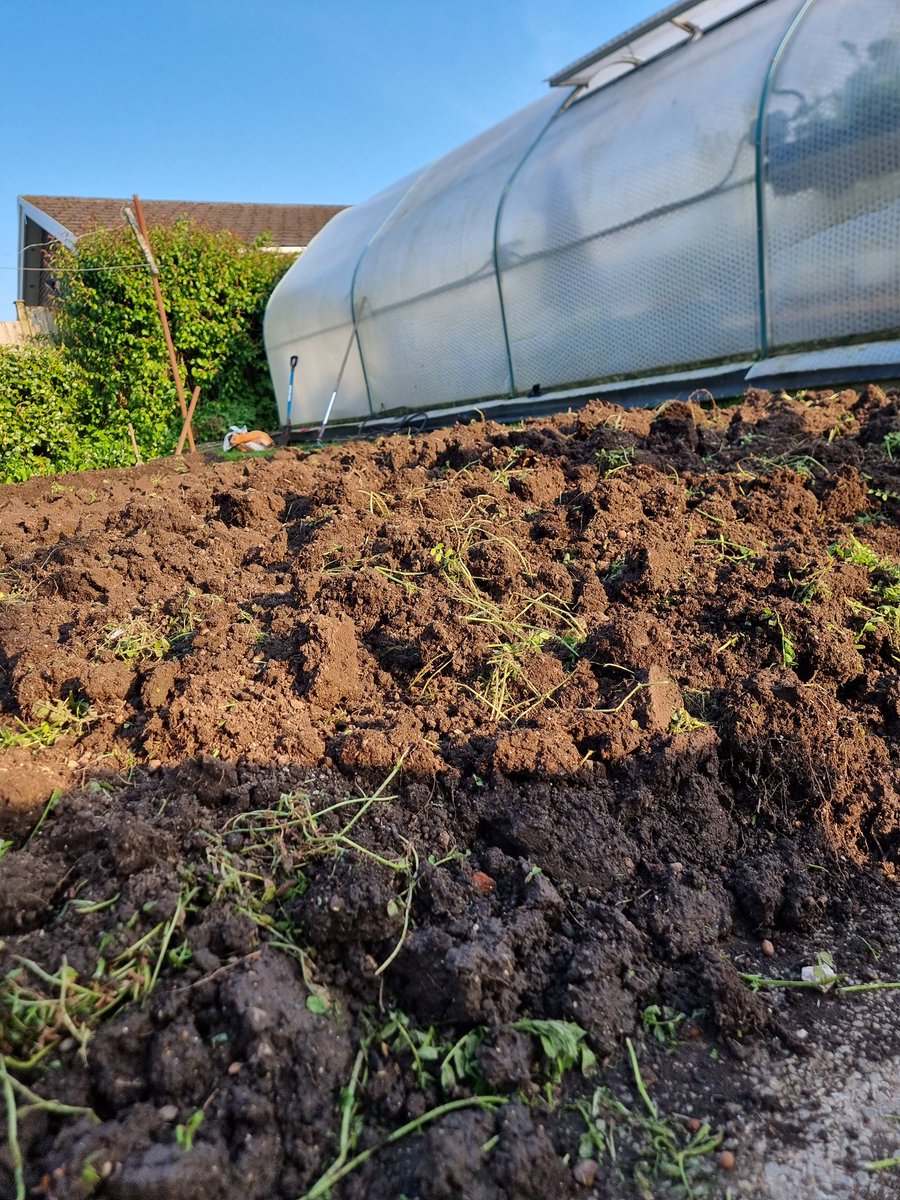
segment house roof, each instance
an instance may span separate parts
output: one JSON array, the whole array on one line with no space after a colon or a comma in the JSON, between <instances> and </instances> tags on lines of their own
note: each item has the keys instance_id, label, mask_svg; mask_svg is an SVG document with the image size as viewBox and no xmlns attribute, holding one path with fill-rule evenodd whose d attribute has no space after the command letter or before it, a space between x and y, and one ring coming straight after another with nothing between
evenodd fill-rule
<instances>
[{"instance_id":1,"label":"house roof","mask_svg":"<svg viewBox=\"0 0 900 1200\"><path fill-rule=\"evenodd\" d=\"M248 242L268 233L278 246L304 247L328 221L345 207L340 205L264 204L147 200L141 200L148 227L172 224L181 217L192 219L202 228L216 232L228 230ZM132 203L131 199L98 198L22 195L20 199L50 217L77 238L94 229L119 227L124 224L122 206Z\"/></svg>"}]
</instances>

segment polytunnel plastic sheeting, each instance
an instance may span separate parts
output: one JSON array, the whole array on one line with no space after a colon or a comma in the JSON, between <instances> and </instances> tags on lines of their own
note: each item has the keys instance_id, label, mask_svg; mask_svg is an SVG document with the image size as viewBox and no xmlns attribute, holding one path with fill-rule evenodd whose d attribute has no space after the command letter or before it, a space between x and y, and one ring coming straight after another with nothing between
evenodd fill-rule
<instances>
[{"instance_id":1,"label":"polytunnel plastic sheeting","mask_svg":"<svg viewBox=\"0 0 900 1200\"><path fill-rule=\"evenodd\" d=\"M375 411L404 406L416 407L508 394L511 385L504 327L495 267L495 222L503 190L528 151L566 97L554 92L428 167L391 214L360 260L354 292L357 301L366 296L366 316L360 330L360 341L372 405Z\"/></svg>"},{"instance_id":2,"label":"polytunnel plastic sheeting","mask_svg":"<svg viewBox=\"0 0 900 1200\"><path fill-rule=\"evenodd\" d=\"M766 111L765 238L769 341L772 346L790 346L886 332L900 328L900 5L896 0L815 0L800 22L775 72Z\"/></svg>"},{"instance_id":3,"label":"polytunnel plastic sheeting","mask_svg":"<svg viewBox=\"0 0 900 1200\"><path fill-rule=\"evenodd\" d=\"M266 316L266 339L283 419L290 353L301 355L293 414L296 424L320 420L347 345L352 351L334 417L361 419L376 410L474 404L511 393L580 391L624 378L645 389L655 376L686 382L711 369L742 376L748 360L785 350L767 364L776 374L799 361L794 351L881 338L878 355L886 370L896 362L893 338L900 325L900 0L761 0L718 26L584 95L554 93L390 190L329 223L274 293ZM358 337L351 343L352 315L366 301ZM834 355L820 369L838 371Z\"/></svg>"},{"instance_id":4,"label":"polytunnel plastic sheeting","mask_svg":"<svg viewBox=\"0 0 900 1200\"><path fill-rule=\"evenodd\" d=\"M499 224L499 265L516 390L525 391L535 384L557 386L753 354L759 341L758 265L754 138L766 69L798 7L798 0L771 0L688 47L663 58L576 103L548 129L510 187Z\"/></svg>"},{"instance_id":5,"label":"polytunnel plastic sheeting","mask_svg":"<svg viewBox=\"0 0 900 1200\"><path fill-rule=\"evenodd\" d=\"M354 317L351 294L354 273L366 246L418 175L412 174L359 205L341 212L314 238L298 263L287 272L275 289L265 312L265 343L282 418L284 422L290 356L297 355L292 423L320 420L336 382L342 359L350 345L350 352L332 417L336 419L361 415L369 411L366 384L356 339L351 341Z\"/></svg>"}]
</instances>

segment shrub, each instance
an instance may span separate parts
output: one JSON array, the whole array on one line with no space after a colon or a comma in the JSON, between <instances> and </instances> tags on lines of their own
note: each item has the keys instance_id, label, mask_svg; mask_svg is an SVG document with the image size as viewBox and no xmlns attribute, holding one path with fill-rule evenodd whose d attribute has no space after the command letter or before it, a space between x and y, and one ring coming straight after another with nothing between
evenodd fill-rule
<instances>
[{"instance_id":1,"label":"shrub","mask_svg":"<svg viewBox=\"0 0 900 1200\"><path fill-rule=\"evenodd\" d=\"M133 461L126 442L117 445L114 437L104 431L89 428L82 415L89 410L89 387L83 375L59 347L39 342L19 348L0 348L0 480L7 482L23 481L34 475L43 475L86 467L123 464Z\"/></svg>"},{"instance_id":2,"label":"shrub","mask_svg":"<svg viewBox=\"0 0 900 1200\"><path fill-rule=\"evenodd\" d=\"M0 351L0 482L22 481L31 475L132 463L128 424L147 458L172 450L180 432L181 417L150 277L130 229L86 234L74 249L58 247L54 264L60 268L57 314L61 344L39 342ZM256 245L250 246L229 233L210 233L186 221L149 231L186 394L199 384L202 397L193 421L196 440L219 439L232 423L271 428L278 420L262 337L262 319L268 296L293 259Z\"/></svg>"},{"instance_id":3,"label":"shrub","mask_svg":"<svg viewBox=\"0 0 900 1200\"><path fill-rule=\"evenodd\" d=\"M257 245L250 246L230 233L210 233L185 220L150 232L175 348L187 394L197 384L202 391L194 423L196 438L220 437L235 421L269 428L278 421L262 338L262 319L267 299L292 260ZM142 450L152 455L172 447L180 428L181 420L151 282L130 229L96 232L81 239L75 251L59 248L56 265L88 271L62 273L58 318L64 351L82 370L91 387L91 423L123 429L130 420Z\"/></svg>"}]
</instances>

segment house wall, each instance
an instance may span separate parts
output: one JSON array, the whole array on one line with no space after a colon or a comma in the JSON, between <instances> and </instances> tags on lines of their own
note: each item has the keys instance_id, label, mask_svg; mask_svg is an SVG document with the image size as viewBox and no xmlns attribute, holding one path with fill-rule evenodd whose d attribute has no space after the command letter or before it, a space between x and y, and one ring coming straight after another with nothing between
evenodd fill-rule
<instances>
[{"instance_id":1,"label":"house wall","mask_svg":"<svg viewBox=\"0 0 900 1200\"><path fill-rule=\"evenodd\" d=\"M40 244L49 240L49 235L31 217L26 217L24 223L24 253L22 257L22 298L27 306L38 306L42 303L41 288L43 273L39 270L43 265L43 250Z\"/></svg>"}]
</instances>

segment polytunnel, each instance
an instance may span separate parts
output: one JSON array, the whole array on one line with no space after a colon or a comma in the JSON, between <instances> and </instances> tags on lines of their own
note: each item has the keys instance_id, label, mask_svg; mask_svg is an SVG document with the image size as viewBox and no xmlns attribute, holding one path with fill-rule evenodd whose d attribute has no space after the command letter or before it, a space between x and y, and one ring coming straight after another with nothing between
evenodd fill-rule
<instances>
[{"instance_id":1,"label":"polytunnel","mask_svg":"<svg viewBox=\"0 0 900 1200\"><path fill-rule=\"evenodd\" d=\"M265 339L282 421L286 419L290 359L298 357L291 422L318 425L335 390L333 421L372 422L409 410L528 410L565 397L609 393L625 399L680 394L698 383L726 394L753 382L897 375L900 353L900 7L897 0L695 0L675 4L553 76L549 92L528 107L416 173L332 219L280 282L266 308Z\"/></svg>"}]
</instances>

